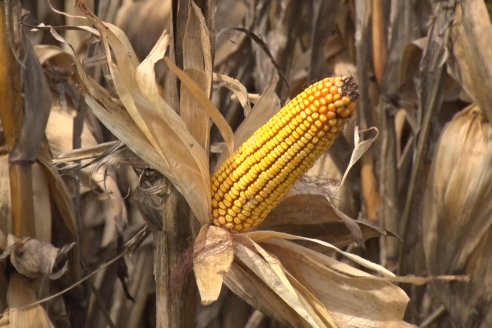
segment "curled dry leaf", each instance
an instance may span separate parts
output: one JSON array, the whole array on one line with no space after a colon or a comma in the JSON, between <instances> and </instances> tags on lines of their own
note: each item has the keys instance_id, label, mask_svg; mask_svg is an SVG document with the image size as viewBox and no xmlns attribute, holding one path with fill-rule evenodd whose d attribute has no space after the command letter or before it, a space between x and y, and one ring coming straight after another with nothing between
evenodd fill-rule
<instances>
[{"instance_id":1,"label":"curled dry leaf","mask_svg":"<svg viewBox=\"0 0 492 328\"><path fill-rule=\"evenodd\" d=\"M208 163L205 152L188 131L183 121L169 105L158 95L153 64L164 55L163 50L168 41L168 35L164 33L141 67L131 46L123 32L116 26L103 22L83 6L81 10L97 28L101 36L115 89L121 102L115 100L110 94L87 75L79 61L74 57L79 78L87 91L86 102L96 115L115 136L149 164L170 179L190 205L198 220L202 223L208 222L210 195L208 168Z\"/></svg>"},{"instance_id":2,"label":"curled dry leaf","mask_svg":"<svg viewBox=\"0 0 492 328\"><path fill-rule=\"evenodd\" d=\"M252 112L249 95L245 86L237 80L226 75L215 73L213 75L214 82L222 86L222 85L231 91L244 109L245 118Z\"/></svg>"},{"instance_id":3,"label":"curled dry leaf","mask_svg":"<svg viewBox=\"0 0 492 328\"><path fill-rule=\"evenodd\" d=\"M383 267L352 254L343 251L325 242L271 231L257 231L233 235L234 243L235 259L230 270L225 276L225 281L229 288L251 304L268 314L294 327L404 327L411 326L402 320L409 299L404 292L390 281L395 276ZM365 268L376 272L384 277L375 276L338 261L330 257L297 244L294 240L304 240L322 245L341 254ZM252 283L256 291L255 296L249 295ZM289 311L284 311L286 303Z\"/></svg>"},{"instance_id":4,"label":"curled dry leaf","mask_svg":"<svg viewBox=\"0 0 492 328\"><path fill-rule=\"evenodd\" d=\"M17 271L23 275L30 278L39 278L43 276L47 276L51 279L58 279L66 272L67 268L66 258L68 253L75 245L75 243L68 244L59 249L48 243L41 242L35 239L27 238L20 239L10 234L7 236L7 247L4 252L0 255L0 261L10 257L10 261Z\"/></svg>"},{"instance_id":5,"label":"curled dry leaf","mask_svg":"<svg viewBox=\"0 0 492 328\"><path fill-rule=\"evenodd\" d=\"M462 327L477 326L487 327L492 325L492 299L492 257L490 251L492 244L492 177L490 173L492 165L492 128L482 112L477 106L471 106L456 115L444 129L438 143L424 199L423 226L423 234L424 248L428 272L432 275L453 274L465 274L470 276L470 284L437 282L433 283L434 291L440 301L444 304L455 321Z\"/></svg>"},{"instance_id":6,"label":"curled dry leaf","mask_svg":"<svg viewBox=\"0 0 492 328\"><path fill-rule=\"evenodd\" d=\"M232 239L230 234L224 229L215 226L203 225L195 241L193 259L194 269L196 280L201 298L203 304L208 304L216 300L219 296L223 280L223 275L229 270L234 257Z\"/></svg>"}]
</instances>

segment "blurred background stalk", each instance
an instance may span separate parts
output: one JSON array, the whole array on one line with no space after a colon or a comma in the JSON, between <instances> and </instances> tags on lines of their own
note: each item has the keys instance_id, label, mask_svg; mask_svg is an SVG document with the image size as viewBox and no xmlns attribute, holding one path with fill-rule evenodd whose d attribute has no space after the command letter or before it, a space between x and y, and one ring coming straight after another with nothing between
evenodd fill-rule
<instances>
[{"instance_id":1,"label":"blurred background stalk","mask_svg":"<svg viewBox=\"0 0 492 328\"><path fill-rule=\"evenodd\" d=\"M16 1L0 1L0 63L0 105L1 103L0 112L7 150L10 154L15 147L22 128L23 116L23 110L21 72L21 68L14 55L16 49L12 49L12 46L20 44L19 34L16 30L17 24L12 23L18 21L20 6ZM11 196L12 231L17 237L34 236L35 232L31 167L32 163L19 161L14 162L9 160L9 169Z\"/></svg>"}]
</instances>

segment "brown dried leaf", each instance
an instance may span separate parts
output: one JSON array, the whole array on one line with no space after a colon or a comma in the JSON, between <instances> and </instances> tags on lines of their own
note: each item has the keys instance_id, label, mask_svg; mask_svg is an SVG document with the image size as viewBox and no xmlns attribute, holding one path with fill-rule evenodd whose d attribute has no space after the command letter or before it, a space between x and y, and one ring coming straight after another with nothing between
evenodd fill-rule
<instances>
[{"instance_id":1,"label":"brown dried leaf","mask_svg":"<svg viewBox=\"0 0 492 328\"><path fill-rule=\"evenodd\" d=\"M232 92L243 108L245 116L246 118L252 111L250 102L249 95L246 88L242 83L235 79L223 74L214 73L213 78L216 83L227 88Z\"/></svg>"},{"instance_id":2,"label":"brown dried leaf","mask_svg":"<svg viewBox=\"0 0 492 328\"><path fill-rule=\"evenodd\" d=\"M489 327L492 323L492 314L488 310L492 305L490 297L492 293L492 259L490 251L492 244L492 178L490 171L492 164L492 127L477 106L471 106L456 115L444 129L438 142L426 192L423 216L423 230L424 248L428 271L432 275L455 274L466 274L470 276L470 284L433 283L434 290L453 318L462 326L480 325Z\"/></svg>"},{"instance_id":3,"label":"brown dried leaf","mask_svg":"<svg viewBox=\"0 0 492 328\"><path fill-rule=\"evenodd\" d=\"M25 66L27 67L22 71L24 83L23 90L25 94L22 127L21 131L14 148L10 154L9 161L13 162L18 161L27 161L32 162L37 158L42 142L51 107L51 93L46 78L29 38L27 36L23 38L23 48L26 53Z\"/></svg>"},{"instance_id":4,"label":"brown dried leaf","mask_svg":"<svg viewBox=\"0 0 492 328\"><path fill-rule=\"evenodd\" d=\"M319 239L341 247L347 246L356 240L355 236L359 236L358 241L359 243L369 238L387 234L381 229L364 222L354 220L346 217L342 220L332 204L327 197L323 195L307 194L297 194L288 197L274 209L268 217L259 227L263 230L270 230ZM354 224L358 228L353 228Z\"/></svg>"},{"instance_id":5,"label":"brown dried leaf","mask_svg":"<svg viewBox=\"0 0 492 328\"><path fill-rule=\"evenodd\" d=\"M376 140L379 134L379 130L375 127L372 127L368 129L359 131L358 127L356 127L354 133L354 148L351 155L350 161L345 171L339 186L343 185L351 169L355 164L367 151L370 147ZM370 135L362 138L366 133Z\"/></svg>"},{"instance_id":6,"label":"brown dried leaf","mask_svg":"<svg viewBox=\"0 0 492 328\"><path fill-rule=\"evenodd\" d=\"M381 266L370 262L352 254L344 252L330 244L316 240L270 231L259 231L234 235L236 259L225 278L226 284L236 293L252 305L294 327L408 327L412 326L402 320L409 299L402 290L391 283L388 279L395 279L394 275ZM354 268L346 264L292 242L296 240L304 240L320 244L353 260L364 267L382 274L385 278L377 277ZM251 297L251 291L254 287L255 297ZM275 294L283 301L273 299ZM285 304L289 305L289 311L285 311ZM244 266L250 270L244 271Z\"/></svg>"},{"instance_id":7,"label":"brown dried leaf","mask_svg":"<svg viewBox=\"0 0 492 328\"><path fill-rule=\"evenodd\" d=\"M10 256L10 261L19 273L27 277L35 279L43 276L47 276L51 279L57 279L63 275L68 268L66 262L60 268L60 264L64 262L67 254L75 245L76 243L68 244L60 249L48 243L41 242L35 239L27 238L20 239L10 234L7 236L7 249L0 255L0 259L4 259Z\"/></svg>"},{"instance_id":8,"label":"brown dried leaf","mask_svg":"<svg viewBox=\"0 0 492 328\"><path fill-rule=\"evenodd\" d=\"M210 141L210 130L209 115L208 110L212 115L217 115L220 121L217 127L222 128L220 124L224 125L226 130L229 135L226 139L227 144L233 142L233 136L232 131L219 112L213 105L210 110L208 108L211 91L213 70L212 57L212 48L211 39L205 18L197 4L191 2L188 11L187 19L184 31L183 46L183 67L184 71L197 85L204 94L206 102L202 105L192 89L188 89L187 85L181 84L180 107L180 115L186 123L189 130L192 134L202 146L208 152ZM228 144L231 153L233 146Z\"/></svg>"},{"instance_id":9,"label":"brown dried leaf","mask_svg":"<svg viewBox=\"0 0 492 328\"><path fill-rule=\"evenodd\" d=\"M50 320L47 312L41 305L37 305L23 309L19 309L19 307L33 303L37 301L36 292L32 286L32 282L16 273L10 276L8 289L7 292L7 299L10 309L5 314L8 323L1 327L16 328L22 328L26 327L35 328L53 328L55 327Z\"/></svg>"},{"instance_id":10,"label":"brown dried leaf","mask_svg":"<svg viewBox=\"0 0 492 328\"><path fill-rule=\"evenodd\" d=\"M224 275L228 272L234 258L234 252L232 240L230 233L224 229L215 226L203 225L195 241L193 262L193 266L197 285L200 293L201 299L203 304L208 304L217 300L220 293Z\"/></svg>"},{"instance_id":11,"label":"brown dried leaf","mask_svg":"<svg viewBox=\"0 0 492 328\"><path fill-rule=\"evenodd\" d=\"M404 322L403 317L409 298L401 289L390 282L382 280L339 261L286 240L268 240L264 245L267 250L279 257L288 272L318 300L322 303L338 327L410 327L413 326Z\"/></svg>"},{"instance_id":12,"label":"brown dried leaf","mask_svg":"<svg viewBox=\"0 0 492 328\"><path fill-rule=\"evenodd\" d=\"M64 224L70 235L70 240L76 240L76 233L75 214L71 195L64 181L57 170L51 165L51 159L46 149L43 148L38 158L38 163L43 166L44 173L48 180L47 184L49 189L49 194L56 207L60 214Z\"/></svg>"},{"instance_id":13,"label":"brown dried leaf","mask_svg":"<svg viewBox=\"0 0 492 328\"><path fill-rule=\"evenodd\" d=\"M236 294L248 303L254 307L269 315L285 325L295 327L306 327L307 323L297 315L295 311L286 303L266 284L257 275L252 275L250 270L237 263L233 263L229 271L224 278L225 284ZM253 294L251 291L255 291Z\"/></svg>"},{"instance_id":14,"label":"brown dried leaf","mask_svg":"<svg viewBox=\"0 0 492 328\"><path fill-rule=\"evenodd\" d=\"M156 95L157 87L147 88L151 83L155 83L155 74L152 63L164 53L159 51L167 41L167 37L163 35L149 56L150 60L145 62L140 70L138 70L138 61L126 37L120 29L108 23L104 23L82 6L81 10L99 30L105 48L111 74L118 95L125 107L125 111L109 96L107 92L89 78L77 62L78 73L92 97L87 97L86 101L101 121L124 143L133 151L171 180L178 190L183 194L199 221L206 224L209 220L210 194L209 182L208 163L204 149L200 146L187 130L183 121L167 103ZM137 77L136 72L145 72ZM146 88L141 87L144 79Z\"/></svg>"},{"instance_id":15,"label":"brown dried leaf","mask_svg":"<svg viewBox=\"0 0 492 328\"><path fill-rule=\"evenodd\" d=\"M182 83L186 86L196 99L197 101L208 113L213 122L214 122L221 133L225 141L229 155L234 148L234 141L232 129L230 127L227 122L217 109L212 103L208 97L192 79L185 73L176 66L168 57L164 57L163 60L173 72L178 76Z\"/></svg>"},{"instance_id":16,"label":"brown dried leaf","mask_svg":"<svg viewBox=\"0 0 492 328\"><path fill-rule=\"evenodd\" d=\"M488 85L492 78L492 67L486 64L492 62L492 26L485 2L478 0L471 0L457 3L455 16L452 28L451 38L452 42L450 48L452 54L449 69L451 75L460 82L467 93L482 109L490 121L492 121L492 94L489 90Z\"/></svg>"},{"instance_id":17,"label":"brown dried leaf","mask_svg":"<svg viewBox=\"0 0 492 328\"><path fill-rule=\"evenodd\" d=\"M247 267L280 297L293 310L312 327L320 327L329 326L330 318L324 318L319 316L309 301L303 298L290 283L279 261L260 248L261 247L253 242L252 246L256 248L257 253L245 245L244 241L235 243L236 261ZM258 249L263 254L258 254Z\"/></svg>"}]
</instances>

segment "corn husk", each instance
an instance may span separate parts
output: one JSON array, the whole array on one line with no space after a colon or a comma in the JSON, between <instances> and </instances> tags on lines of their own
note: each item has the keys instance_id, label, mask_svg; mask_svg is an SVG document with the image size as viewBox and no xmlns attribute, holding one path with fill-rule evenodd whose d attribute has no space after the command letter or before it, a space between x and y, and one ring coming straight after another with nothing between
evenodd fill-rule
<instances>
[{"instance_id":1,"label":"corn husk","mask_svg":"<svg viewBox=\"0 0 492 328\"><path fill-rule=\"evenodd\" d=\"M490 252L492 245L492 128L478 106L471 106L458 113L443 130L436 151L425 196L425 203L423 217L423 234L427 268L431 275L450 274L467 274L470 278L469 284L437 282L433 284L435 295L446 307L458 326L464 327L475 326L492 326L492 298L492 256Z\"/></svg>"},{"instance_id":2,"label":"corn husk","mask_svg":"<svg viewBox=\"0 0 492 328\"><path fill-rule=\"evenodd\" d=\"M21 328L25 327L40 328L51 328L55 327L49 318L48 313L40 304L28 307L23 307L24 305L33 303L37 301L36 293L30 281L18 273L13 273L9 281L9 285L7 291L7 298L10 308L0 320L0 327L5 328Z\"/></svg>"}]
</instances>

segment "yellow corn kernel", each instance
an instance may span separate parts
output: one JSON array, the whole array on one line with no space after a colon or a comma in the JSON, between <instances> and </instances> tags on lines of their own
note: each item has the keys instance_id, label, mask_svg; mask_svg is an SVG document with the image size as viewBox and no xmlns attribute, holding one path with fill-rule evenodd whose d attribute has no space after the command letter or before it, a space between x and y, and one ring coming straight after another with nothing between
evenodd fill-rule
<instances>
[{"instance_id":1,"label":"yellow corn kernel","mask_svg":"<svg viewBox=\"0 0 492 328\"><path fill-rule=\"evenodd\" d=\"M255 227L263 221L274 207L280 202L293 185L331 145L347 120L351 117L356 108L355 103L358 97L358 88L351 77L331 77L313 84L292 100L246 141L224 162L211 178L212 194L212 223L234 232L241 232Z\"/></svg>"}]
</instances>

